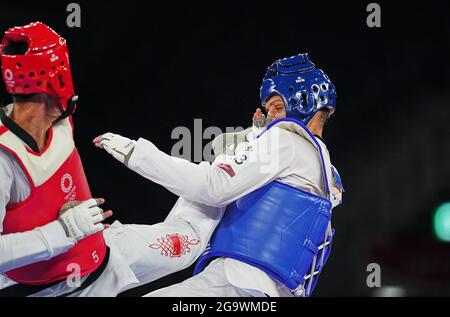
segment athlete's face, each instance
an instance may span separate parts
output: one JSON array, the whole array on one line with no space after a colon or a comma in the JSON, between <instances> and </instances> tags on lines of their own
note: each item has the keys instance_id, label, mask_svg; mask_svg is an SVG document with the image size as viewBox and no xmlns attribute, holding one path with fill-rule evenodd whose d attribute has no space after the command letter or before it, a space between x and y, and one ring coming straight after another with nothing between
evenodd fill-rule
<instances>
[{"instance_id":1,"label":"athlete's face","mask_svg":"<svg viewBox=\"0 0 450 317\"><path fill-rule=\"evenodd\" d=\"M285 105L283 100L280 96L276 95L273 95L264 105L264 107L268 114L272 116L275 116L275 120L276 119L286 118L286 112Z\"/></svg>"}]
</instances>

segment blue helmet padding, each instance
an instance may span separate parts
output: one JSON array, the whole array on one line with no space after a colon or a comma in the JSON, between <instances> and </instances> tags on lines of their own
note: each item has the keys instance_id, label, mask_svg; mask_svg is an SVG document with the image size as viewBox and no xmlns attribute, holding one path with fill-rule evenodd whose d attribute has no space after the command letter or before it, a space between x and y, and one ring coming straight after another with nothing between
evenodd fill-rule
<instances>
[{"instance_id":1,"label":"blue helmet padding","mask_svg":"<svg viewBox=\"0 0 450 317\"><path fill-rule=\"evenodd\" d=\"M286 114L288 118L293 118L301 121L306 124L310 121L313 116L321 109L328 108L333 111L336 109L336 104L337 96L335 87L329 78L321 69L317 69L314 63L310 61L309 55L306 53L278 60L268 68L261 87L260 94L261 103L263 104L271 97L278 94L284 101L286 108Z\"/></svg>"}]
</instances>

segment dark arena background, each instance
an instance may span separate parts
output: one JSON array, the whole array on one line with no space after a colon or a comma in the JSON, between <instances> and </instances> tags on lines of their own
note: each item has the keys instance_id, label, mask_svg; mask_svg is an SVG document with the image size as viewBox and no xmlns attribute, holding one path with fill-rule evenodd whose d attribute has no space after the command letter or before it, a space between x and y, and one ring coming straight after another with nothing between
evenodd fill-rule
<instances>
[{"instance_id":1,"label":"dark arena background","mask_svg":"<svg viewBox=\"0 0 450 317\"><path fill-rule=\"evenodd\" d=\"M151 224L163 221L175 202L177 196L124 168L104 152L94 148L91 141L95 136L108 131L136 139L142 135L168 154L179 140L170 136L176 127L186 127L194 133L194 119L201 119L201 133L210 125L222 128L250 125L253 113L259 102L259 87L266 68L276 59L307 51L316 65L326 71L337 87L338 101L336 113L326 128L325 137L333 162L340 172L345 189L344 205L334 210L335 241L331 255L313 296L450 296L450 62L450 6L448 1L404 2L377 2L381 9L381 27L370 27L367 23L369 1L302 1L283 2L223 1L146 2L122 1L118 2L78 1L81 11L81 27L69 27L67 23L69 1L17 1L3 1L0 5L0 28L2 32L13 26L42 20L68 40L75 88L80 97L75 117L76 139L94 196L106 197L108 207L115 211L114 219L126 223ZM192 274L192 267L155 282L127 292L120 296L140 296L152 290L184 280ZM380 272L380 285L373 285L373 275ZM212 141L204 138L203 146Z\"/></svg>"}]
</instances>

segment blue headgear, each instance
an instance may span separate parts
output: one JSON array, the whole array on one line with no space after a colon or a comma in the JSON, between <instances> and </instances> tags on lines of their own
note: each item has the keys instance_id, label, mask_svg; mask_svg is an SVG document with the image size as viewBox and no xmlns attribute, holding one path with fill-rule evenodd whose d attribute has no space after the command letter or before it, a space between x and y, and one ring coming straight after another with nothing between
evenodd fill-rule
<instances>
[{"instance_id":1,"label":"blue headgear","mask_svg":"<svg viewBox=\"0 0 450 317\"><path fill-rule=\"evenodd\" d=\"M315 64L311 62L307 53L278 60L268 68L261 87L260 94L261 103L263 104L274 95L278 95L283 99L285 104L287 117L299 120L307 124L318 111L323 108L329 108L332 114L336 107L336 102L337 96L335 87L326 74L321 70L315 68Z\"/></svg>"}]
</instances>

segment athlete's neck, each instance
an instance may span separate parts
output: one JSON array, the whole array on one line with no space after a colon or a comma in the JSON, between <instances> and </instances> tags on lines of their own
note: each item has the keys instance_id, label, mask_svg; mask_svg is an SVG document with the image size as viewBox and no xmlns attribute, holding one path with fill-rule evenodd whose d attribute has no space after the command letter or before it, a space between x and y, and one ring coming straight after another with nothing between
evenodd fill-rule
<instances>
[{"instance_id":1,"label":"athlete's neck","mask_svg":"<svg viewBox=\"0 0 450 317\"><path fill-rule=\"evenodd\" d=\"M319 119L313 118L316 120L311 120L307 126L310 131L313 135L320 136L318 137L323 138L323 130L324 126L322 121Z\"/></svg>"},{"instance_id":2,"label":"athlete's neck","mask_svg":"<svg viewBox=\"0 0 450 317\"><path fill-rule=\"evenodd\" d=\"M45 147L47 139L48 132L54 122L55 118L48 115L46 109L46 103L25 102L27 103L15 103L10 117L13 121L28 133L36 142L38 146L39 150L41 150Z\"/></svg>"}]
</instances>

